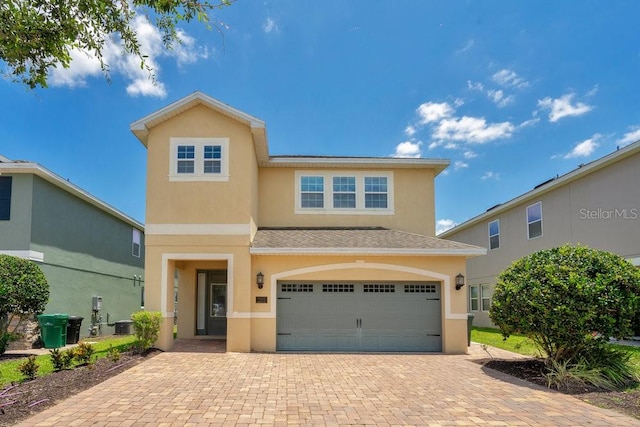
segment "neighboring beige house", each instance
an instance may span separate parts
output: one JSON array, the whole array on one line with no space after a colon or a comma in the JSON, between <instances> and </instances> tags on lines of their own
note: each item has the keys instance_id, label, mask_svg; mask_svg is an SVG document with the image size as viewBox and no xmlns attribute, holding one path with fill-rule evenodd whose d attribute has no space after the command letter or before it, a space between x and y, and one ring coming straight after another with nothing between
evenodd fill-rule
<instances>
[{"instance_id":1,"label":"neighboring beige house","mask_svg":"<svg viewBox=\"0 0 640 427\"><path fill-rule=\"evenodd\" d=\"M467 261L469 309L475 315L474 326L492 326L488 313L497 276L514 261L535 251L556 247L566 243L583 244L593 248L617 253L636 265L640 265L640 140L602 158L583 165L564 175L540 184L530 191L505 203L489 209L484 213L443 233L439 237L488 248L487 256L471 259Z\"/></svg>"},{"instance_id":2,"label":"neighboring beige house","mask_svg":"<svg viewBox=\"0 0 640 427\"><path fill-rule=\"evenodd\" d=\"M434 237L434 177L449 165L447 160L308 156L269 156L264 122L201 93L196 92L131 124L131 130L148 150L146 232L145 309L163 312L164 320L157 346L164 350L173 347L173 317L177 309L177 338L189 339L224 336L228 351L328 350L333 351L430 351L461 354L467 350L467 305L465 288L456 290L456 276L465 274L465 259L486 253L485 249ZM174 304L174 279L178 284L177 308Z\"/></svg>"}]
</instances>

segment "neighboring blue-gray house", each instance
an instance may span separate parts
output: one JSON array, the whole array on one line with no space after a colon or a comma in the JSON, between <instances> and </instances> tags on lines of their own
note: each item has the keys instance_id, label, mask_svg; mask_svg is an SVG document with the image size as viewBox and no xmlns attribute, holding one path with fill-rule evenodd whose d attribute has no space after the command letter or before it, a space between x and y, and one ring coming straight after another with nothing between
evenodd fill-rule
<instances>
[{"instance_id":1,"label":"neighboring blue-gray house","mask_svg":"<svg viewBox=\"0 0 640 427\"><path fill-rule=\"evenodd\" d=\"M36 163L10 160L0 155L0 253L12 255L36 261L44 272L50 286L50 297L45 313L64 313L84 317L80 336L88 336L93 321L93 334L111 334L115 329L106 324L130 318L131 314L141 308L144 282L144 226L140 223ZM101 307L94 307L95 297L101 297Z\"/></svg>"}]
</instances>

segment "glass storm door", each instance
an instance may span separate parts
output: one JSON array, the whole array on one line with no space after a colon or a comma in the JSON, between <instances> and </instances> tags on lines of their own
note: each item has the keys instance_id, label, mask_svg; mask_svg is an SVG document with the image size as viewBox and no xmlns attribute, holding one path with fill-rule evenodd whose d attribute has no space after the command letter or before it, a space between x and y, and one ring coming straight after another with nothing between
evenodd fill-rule
<instances>
[{"instance_id":1,"label":"glass storm door","mask_svg":"<svg viewBox=\"0 0 640 427\"><path fill-rule=\"evenodd\" d=\"M227 295L226 270L211 270L197 272L197 304L196 335L222 336L226 336L227 326L226 312L227 310Z\"/></svg>"}]
</instances>

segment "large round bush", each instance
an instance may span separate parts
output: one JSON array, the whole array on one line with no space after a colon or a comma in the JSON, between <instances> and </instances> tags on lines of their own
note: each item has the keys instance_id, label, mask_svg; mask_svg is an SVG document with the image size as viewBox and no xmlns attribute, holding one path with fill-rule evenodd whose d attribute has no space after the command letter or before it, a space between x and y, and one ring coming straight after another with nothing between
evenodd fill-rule
<instances>
[{"instance_id":1,"label":"large round bush","mask_svg":"<svg viewBox=\"0 0 640 427\"><path fill-rule=\"evenodd\" d=\"M506 337L513 333L524 334L533 340L548 357L556 361L572 360L591 347L593 339L626 336L632 333L632 323L640 307L640 271L618 255L581 246L565 245L557 248L536 252L517 261L499 275L490 311L490 318Z\"/></svg>"}]
</instances>

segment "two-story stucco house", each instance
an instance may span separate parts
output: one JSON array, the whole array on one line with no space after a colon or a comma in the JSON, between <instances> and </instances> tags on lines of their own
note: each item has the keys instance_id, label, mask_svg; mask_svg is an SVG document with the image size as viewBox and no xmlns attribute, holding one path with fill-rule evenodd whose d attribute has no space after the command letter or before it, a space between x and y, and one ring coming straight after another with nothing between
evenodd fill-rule
<instances>
[{"instance_id":1,"label":"two-story stucco house","mask_svg":"<svg viewBox=\"0 0 640 427\"><path fill-rule=\"evenodd\" d=\"M480 326L492 326L488 313L497 276L514 261L535 251L556 247L566 243L583 244L593 248L617 253L636 265L640 265L640 140L592 162L585 164L566 174L544 182L527 192L503 204L498 205L438 236L487 248L489 253L485 256L467 260L469 303L470 312L475 315L474 324Z\"/></svg>"},{"instance_id":2,"label":"two-story stucco house","mask_svg":"<svg viewBox=\"0 0 640 427\"><path fill-rule=\"evenodd\" d=\"M144 226L135 220L37 163L24 161L16 161L0 156L0 253L22 257L38 263L49 283L50 296L45 313L63 313L83 317L81 336L89 335L90 326L93 334L115 332L107 326L107 313L111 322L130 319L132 313L140 309L143 284L144 262ZM102 297L100 310L94 311L94 297Z\"/></svg>"},{"instance_id":3,"label":"two-story stucco house","mask_svg":"<svg viewBox=\"0 0 640 427\"><path fill-rule=\"evenodd\" d=\"M429 351L461 354L467 350L467 320L466 291L455 284L456 275L464 275L466 258L486 253L484 249L434 237L434 177L448 166L448 161L427 159L360 158L269 155L265 123L197 91L133 123L130 128L147 149L146 273L146 309L161 311L165 317L157 347L168 350L173 345L174 279L178 281L177 338L225 337L228 351L330 350L335 351Z\"/></svg>"}]
</instances>

